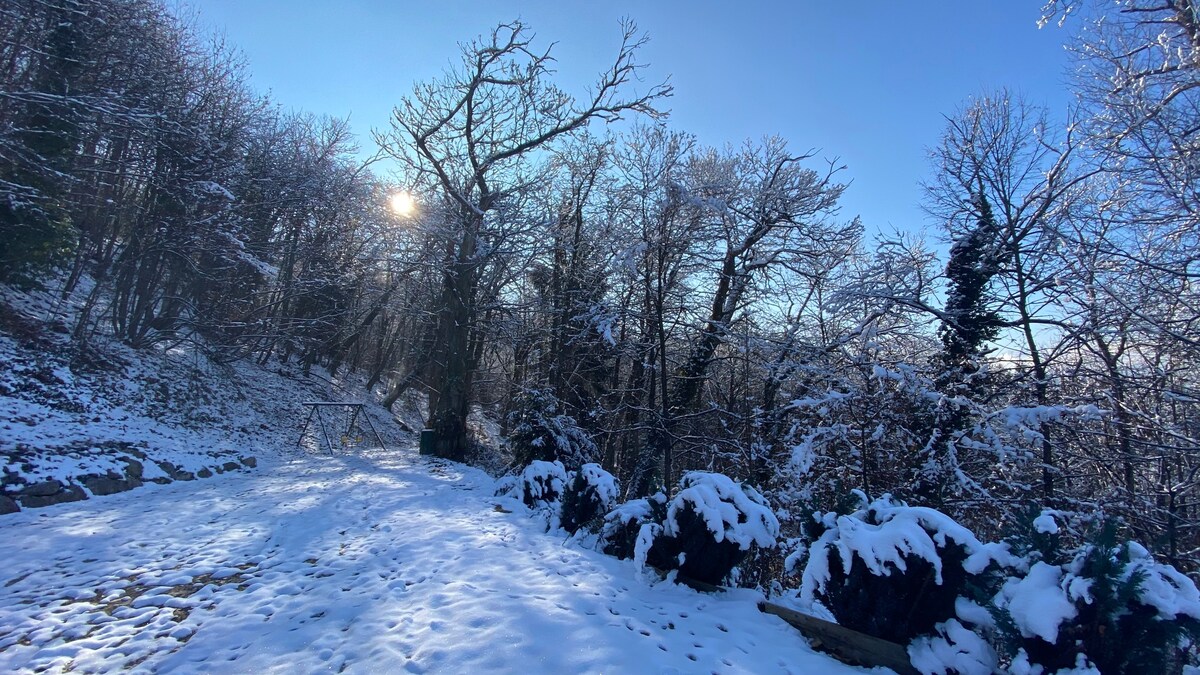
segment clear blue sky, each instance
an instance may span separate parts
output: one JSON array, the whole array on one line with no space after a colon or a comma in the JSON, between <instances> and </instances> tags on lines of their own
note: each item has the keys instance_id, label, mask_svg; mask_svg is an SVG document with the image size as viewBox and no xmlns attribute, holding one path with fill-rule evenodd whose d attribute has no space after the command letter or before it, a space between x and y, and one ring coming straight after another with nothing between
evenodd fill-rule
<instances>
[{"instance_id":1,"label":"clear blue sky","mask_svg":"<svg viewBox=\"0 0 1200 675\"><path fill-rule=\"evenodd\" d=\"M193 0L200 27L221 32L246 55L254 86L286 107L339 116L348 116L364 147L370 145L369 129L386 126L392 108L416 83L439 75L458 54L458 45L509 19L521 17L544 43L556 42L560 87L580 94L614 55L619 42L619 18L630 17L652 38L644 53L648 84L670 75L676 94L668 103L672 127L696 134L703 144L720 145L776 134L788 139L794 150L820 149L822 156L838 158L849 167L843 176L853 183L843 199L844 215L861 215L869 230L934 228L920 208L919 181L931 171L925 150L938 141L945 119L973 93L1008 86L1061 119L1067 107L1065 29L1036 27L1041 1L816 2L692 1L533 2L354 0Z\"/></svg>"}]
</instances>

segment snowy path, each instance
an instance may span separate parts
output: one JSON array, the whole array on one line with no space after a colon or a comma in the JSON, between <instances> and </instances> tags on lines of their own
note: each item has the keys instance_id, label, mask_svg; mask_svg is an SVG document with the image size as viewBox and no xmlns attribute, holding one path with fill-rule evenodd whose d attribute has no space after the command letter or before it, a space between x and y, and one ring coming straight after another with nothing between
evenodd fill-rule
<instances>
[{"instance_id":1,"label":"snowy path","mask_svg":"<svg viewBox=\"0 0 1200 675\"><path fill-rule=\"evenodd\" d=\"M4 516L0 526L0 672L44 671L307 672L413 672L862 673L810 651L802 639L778 619L760 614L747 596L711 597L666 584L651 585L628 563L566 545L524 515L498 512L491 504L491 481L481 472L398 453L333 458L311 457L203 481L142 488L129 493Z\"/></svg>"}]
</instances>

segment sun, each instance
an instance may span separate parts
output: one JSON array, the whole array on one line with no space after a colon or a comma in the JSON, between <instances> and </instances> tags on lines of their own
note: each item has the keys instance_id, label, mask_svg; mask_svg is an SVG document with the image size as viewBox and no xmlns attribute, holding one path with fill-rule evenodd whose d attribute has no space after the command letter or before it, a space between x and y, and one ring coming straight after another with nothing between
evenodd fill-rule
<instances>
[{"instance_id":1,"label":"sun","mask_svg":"<svg viewBox=\"0 0 1200 675\"><path fill-rule=\"evenodd\" d=\"M401 192L393 193L389 199L389 204L392 211L398 215L403 216L411 215L415 210L416 206L416 202L413 196L407 192Z\"/></svg>"}]
</instances>

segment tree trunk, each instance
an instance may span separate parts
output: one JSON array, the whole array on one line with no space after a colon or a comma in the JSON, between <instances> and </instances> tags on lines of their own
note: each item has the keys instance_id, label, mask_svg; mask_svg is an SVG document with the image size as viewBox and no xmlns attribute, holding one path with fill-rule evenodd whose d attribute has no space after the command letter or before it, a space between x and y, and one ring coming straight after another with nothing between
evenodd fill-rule
<instances>
[{"instance_id":1,"label":"tree trunk","mask_svg":"<svg viewBox=\"0 0 1200 675\"><path fill-rule=\"evenodd\" d=\"M469 214L457 253L443 274L443 290L439 315L438 336L434 357L435 381L431 383L434 391L430 398L429 427L436 431L435 455L460 462L465 456L468 445L466 420L469 412L470 396L474 366L471 351L471 334L474 322L478 264L475 259L478 233L482 225L482 215Z\"/></svg>"}]
</instances>

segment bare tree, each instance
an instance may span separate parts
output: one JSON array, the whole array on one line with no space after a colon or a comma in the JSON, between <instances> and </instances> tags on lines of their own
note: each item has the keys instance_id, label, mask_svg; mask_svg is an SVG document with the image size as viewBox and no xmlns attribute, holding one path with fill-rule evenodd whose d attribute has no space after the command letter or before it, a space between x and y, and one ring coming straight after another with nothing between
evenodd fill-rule
<instances>
[{"instance_id":1,"label":"bare tree","mask_svg":"<svg viewBox=\"0 0 1200 675\"><path fill-rule=\"evenodd\" d=\"M378 136L382 146L410 170L413 179L438 191L455 211L445 243L443 279L433 360L435 370L429 424L437 432L439 456L461 459L467 447L466 423L478 350L477 329L481 276L494 249L497 223L507 202L543 179L547 165L540 151L561 137L578 132L595 120L614 121L624 113L659 115L654 103L671 93L669 85L656 85L640 96L624 94L643 70L636 54L647 38L639 37L632 23L624 23L622 42L612 66L605 71L582 104L550 83L552 58L549 50L536 51L526 26L518 21L499 25L489 36L464 46L461 65L437 81L420 85L395 110L391 130Z\"/></svg>"},{"instance_id":2,"label":"bare tree","mask_svg":"<svg viewBox=\"0 0 1200 675\"><path fill-rule=\"evenodd\" d=\"M668 482L672 480L674 445L683 420L696 409L713 358L739 313L747 307L750 291L768 270L781 266L801 273L804 261L838 254L856 244L861 228L857 220L847 223L837 222L837 202L845 187L834 180L839 167L832 163L822 172L804 166L813 153L798 155L789 152L783 139L769 138L759 145L747 144L742 150L728 153L706 152L693 156L689 168L689 186L684 201L699 207L697 216L708 223L711 256L709 274L715 274L707 310L696 327L689 349L664 398L661 418L651 433L631 484L635 492L646 493L652 488L656 475Z\"/></svg>"},{"instance_id":3,"label":"bare tree","mask_svg":"<svg viewBox=\"0 0 1200 675\"><path fill-rule=\"evenodd\" d=\"M943 222L948 237L955 242L947 270L951 286L943 319L946 368L957 370L957 376L942 375L943 382L972 380L983 355L992 349L985 344L996 341L1029 367L1028 373L1018 373L1018 382L1028 382L1036 405L1050 404L1050 365L1062 347L1054 341L1056 333L1071 333L1054 303L1059 269L1054 253L1058 227L1078 185L1089 173L1075 170L1070 163L1076 143L1069 125L1065 134L1056 134L1045 113L1004 90L978 98L949 119L941 143L931 152L938 173L925 187L928 211ZM1042 490L1045 500L1053 497L1056 467L1050 426L1043 424L1037 429L1041 436ZM938 445L956 442L953 436L965 430L961 421L939 431ZM959 410L948 398L947 406Z\"/></svg>"}]
</instances>

